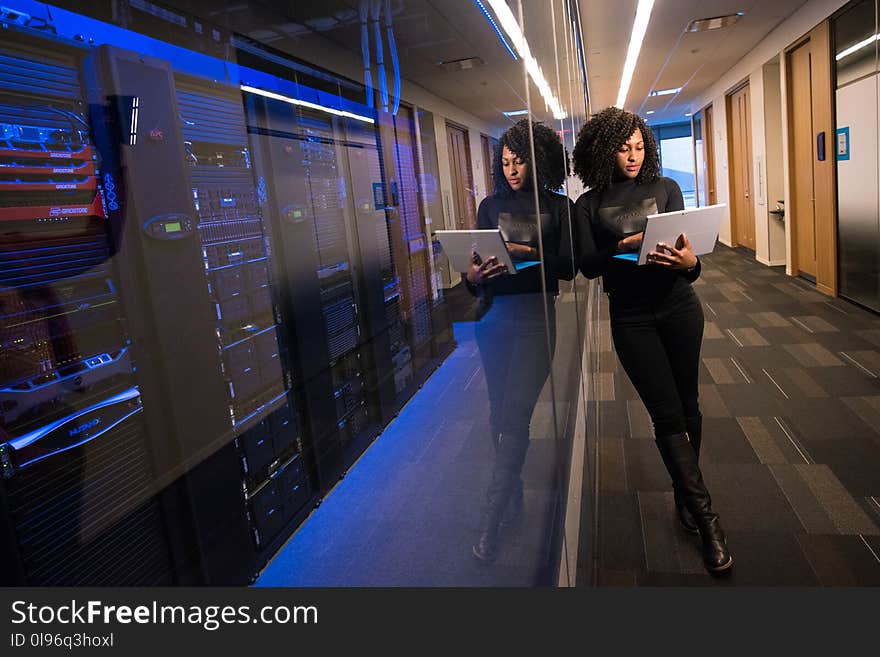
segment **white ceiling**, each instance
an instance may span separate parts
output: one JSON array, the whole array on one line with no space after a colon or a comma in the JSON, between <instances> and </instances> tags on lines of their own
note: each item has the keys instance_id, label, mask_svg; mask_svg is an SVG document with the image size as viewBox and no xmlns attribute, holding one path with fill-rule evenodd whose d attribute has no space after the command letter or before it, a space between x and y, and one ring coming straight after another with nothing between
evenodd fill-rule
<instances>
[{"instance_id":1,"label":"white ceiling","mask_svg":"<svg viewBox=\"0 0 880 657\"><path fill-rule=\"evenodd\" d=\"M802 0L657 0L625 108L644 114L651 109L650 122L660 123L683 119L692 102L763 39L776 26L806 2ZM500 113L526 107L526 88L522 60L514 61L506 52L473 0L390 0L392 23L403 77L500 130L514 122ZM359 0L287 0L274 2L242 0L177 0L171 4L211 19L239 33L247 34L280 50L324 66L341 61L328 53L344 53L350 64L346 73L362 82ZM579 0L592 112L615 103L637 0ZM564 0L521 0L526 38L547 79L569 114L584 116L583 92L577 81L577 67L565 25ZM746 13L734 26L711 32L685 33L690 20L739 12ZM438 62L477 57L485 64L468 70L446 71ZM537 118L553 123L534 84L528 88L533 110ZM683 86L679 95L649 98L650 91ZM520 0L507 0L515 15L519 15ZM391 71L390 57L386 49L386 71ZM369 33L375 60L375 41Z\"/></svg>"},{"instance_id":2,"label":"white ceiling","mask_svg":"<svg viewBox=\"0 0 880 657\"><path fill-rule=\"evenodd\" d=\"M654 124L681 119L690 109L690 101L697 98L747 54L774 28L804 4L805 0L656 0L625 108L643 114L650 110L655 113L646 117ZM637 0L580 0L592 106L593 111L615 103L637 4ZM684 32L691 20L732 14L740 11L746 13L735 25L718 30L695 33ZM680 87L684 87L677 96L648 97L652 91Z\"/></svg>"}]
</instances>

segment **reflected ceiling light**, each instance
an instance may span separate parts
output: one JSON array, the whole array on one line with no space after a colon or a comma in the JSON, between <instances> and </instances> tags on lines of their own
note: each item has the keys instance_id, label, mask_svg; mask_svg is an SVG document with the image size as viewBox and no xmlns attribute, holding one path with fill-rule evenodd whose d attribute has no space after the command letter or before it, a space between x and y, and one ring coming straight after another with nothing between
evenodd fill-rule
<instances>
[{"instance_id":1,"label":"reflected ceiling light","mask_svg":"<svg viewBox=\"0 0 880 657\"><path fill-rule=\"evenodd\" d=\"M654 0L639 0L621 80L617 101L614 106L622 109L624 107L642 45L650 19L651 14L654 4Z\"/></svg>"},{"instance_id":2,"label":"reflected ceiling light","mask_svg":"<svg viewBox=\"0 0 880 657\"><path fill-rule=\"evenodd\" d=\"M880 34L875 34L866 39L836 54L835 61L839 61L848 56L862 49L867 47L880 39Z\"/></svg>"},{"instance_id":3,"label":"reflected ceiling light","mask_svg":"<svg viewBox=\"0 0 880 657\"><path fill-rule=\"evenodd\" d=\"M345 111L332 108L268 91L242 84L239 88L243 91L300 106L320 111L369 123L375 123L375 119Z\"/></svg>"},{"instance_id":4,"label":"reflected ceiling light","mask_svg":"<svg viewBox=\"0 0 880 657\"><path fill-rule=\"evenodd\" d=\"M529 113L529 109L520 109L522 110L506 111L502 112L505 116L510 117L526 115Z\"/></svg>"},{"instance_id":5,"label":"reflected ceiling light","mask_svg":"<svg viewBox=\"0 0 880 657\"><path fill-rule=\"evenodd\" d=\"M560 103L553 94L549 84L544 76L536 59L532 56L529 45L521 30L519 25L505 0L486 0L494 12L505 32L512 42L518 54L524 61L529 75L541 94L547 107L551 110L553 117L558 120L567 119L567 115L563 110Z\"/></svg>"},{"instance_id":6,"label":"reflected ceiling light","mask_svg":"<svg viewBox=\"0 0 880 657\"><path fill-rule=\"evenodd\" d=\"M435 65L442 67L447 71L454 72L472 69L484 65L485 63L480 57L471 57L454 60L438 61Z\"/></svg>"},{"instance_id":7,"label":"reflected ceiling light","mask_svg":"<svg viewBox=\"0 0 880 657\"><path fill-rule=\"evenodd\" d=\"M498 37L502 44L514 60L519 59L513 50L508 42L505 38L495 20L483 3L479 0L474 0L475 3L481 11Z\"/></svg>"},{"instance_id":8,"label":"reflected ceiling light","mask_svg":"<svg viewBox=\"0 0 880 657\"><path fill-rule=\"evenodd\" d=\"M714 30L724 28L734 24L746 13L744 12L736 12L738 13L728 15L694 20L690 22L686 28L686 32L696 32Z\"/></svg>"},{"instance_id":9,"label":"reflected ceiling light","mask_svg":"<svg viewBox=\"0 0 880 657\"><path fill-rule=\"evenodd\" d=\"M655 111L654 110L650 110L646 112L647 115L651 115L655 113Z\"/></svg>"},{"instance_id":10,"label":"reflected ceiling light","mask_svg":"<svg viewBox=\"0 0 880 657\"><path fill-rule=\"evenodd\" d=\"M682 87L673 88L655 91L649 94L649 97L653 97L660 96L676 94L681 91Z\"/></svg>"}]
</instances>

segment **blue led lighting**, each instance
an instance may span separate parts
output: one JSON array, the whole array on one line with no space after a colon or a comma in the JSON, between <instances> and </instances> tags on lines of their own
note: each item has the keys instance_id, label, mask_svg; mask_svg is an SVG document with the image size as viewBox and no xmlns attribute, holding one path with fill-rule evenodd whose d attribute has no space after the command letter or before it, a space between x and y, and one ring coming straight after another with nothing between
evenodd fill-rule
<instances>
[{"instance_id":1,"label":"blue led lighting","mask_svg":"<svg viewBox=\"0 0 880 657\"><path fill-rule=\"evenodd\" d=\"M504 36L492 15L480 0L474 0L476 5L487 19L490 25L500 40L502 44L514 60L518 60L518 57Z\"/></svg>"},{"instance_id":2,"label":"blue led lighting","mask_svg":"<svg viewBox=\"0 0 880 657\"><path fill-rule=\"evenodd\" d=\"M39 440L65 424L94 411L117 404L133 400L139 397L139 391L137 387L133 387L125 391L53 422L12 440L8 443L16 450L20 450ZM102 432L82 442L67 446L60 450L55 450L54 453L67 450L102 434L136 412L140 411L142 407L138 405L128 413L111 424ZM79 433L84 430L85 424L75 429L75 433Z\"/></svg>"}]
</instances>

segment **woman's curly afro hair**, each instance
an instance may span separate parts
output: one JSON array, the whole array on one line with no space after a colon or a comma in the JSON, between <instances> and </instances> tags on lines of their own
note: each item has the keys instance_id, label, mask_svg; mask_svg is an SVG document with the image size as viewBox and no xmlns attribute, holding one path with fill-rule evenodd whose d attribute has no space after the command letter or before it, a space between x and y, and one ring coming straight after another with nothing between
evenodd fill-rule
<instances>
[{"instance_id":1,"label":"woman's curly afro hair","mask_svg":"<svg viewBox=\"0 0 880 657\"><path fill-rule=\"evenodd\" d=\"M567 154L556 132L541 123L533 122L532 127L534 135L534 149L537 166L533 166L531 160L531 150L529 142L529 118L519 121L503 133L495 150L493 161L493 172L495 193L499 195L512 195L513 191L505 178L502 165L502 151L505 146L517 156L528 164L530 181L537 177L538 189L554 191L561 187L567 174Z\"/></svg>"},{"instance_id":2,"label":"woman's curly afro hair","mask_svg":"<svg viewBox=\"0 0 880 657\"><path fill-rule=\"evenodd\" d=\"M644 142L645 152L644 162L635 180L637 184L654 182L661 174L658 147L652 131L640 116L615 107L609 107L594 115L580 130L573 153L573 169L587 187L601 191L609 188L616 171L616 154L619 149L637 129L641 130Z\"/></svg>"}]
</instances>

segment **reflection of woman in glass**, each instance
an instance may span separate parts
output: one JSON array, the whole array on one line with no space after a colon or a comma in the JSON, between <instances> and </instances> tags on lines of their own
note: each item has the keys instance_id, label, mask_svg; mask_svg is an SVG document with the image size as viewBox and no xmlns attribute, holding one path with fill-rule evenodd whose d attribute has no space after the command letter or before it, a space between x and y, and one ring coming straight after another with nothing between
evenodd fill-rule
<instances>
[{"instance_id":1,"label":"reflection of woman in glass","mask_svg":"<svg viewBox=\"0 0 880 657\"><path fill-rule=\"evenodd\" d=\"M698 466L702 418L698 403L698 378L704 319L700 302L690 284L700 275L701 265L685 235L681 235L675 245L660 244L651 252L645 267L613 256L639 250L647 214L684 209L682 194L674 180L661 177L657 144L642 118L618 108L608 108L596 115L581 129L574 152L574 169L590 190L579 198L576 206L579 241L579 270L590 279L603 275L604 290L608 295L612 337L620 362L647 408L653 422L656 444L672 480L675 501L681 523L687 530L701 534L704 562L710 571L724 571L733 564L717 514L712 511L710 497Z\"/></svg>"},{"instance_id":2,"label":"reflection of woman in glass","mask_svg":"<svg viewBox=\"0 0 880 657\"><path fill-rule=\"evenodd\" d=\"M524 495L521 472L529 445L529 423L539 395L549 374L555 341L555 302L559 279L572 280L574 273L570 231L571 201L554 191L562 186L566 173L566 153L554 130L533 122L535 163L529 137L529 119L521 120L503 134L494 157L495 193L481 202L478 212L478 229L500 228L517 271L508 273L494 254L476 254L466 280L469 290L480 298L480 319L475 331L487 382L490 406L490 429L495 451L495 459L482 515L480 536L472 551L482 561L491 562L498 554L500 526L514 520L522 511ZM547 294L549 329L545 326L544 290ZM538 190L539 212L535 211L535 184Z\"/></svg>"}]
</instances>

